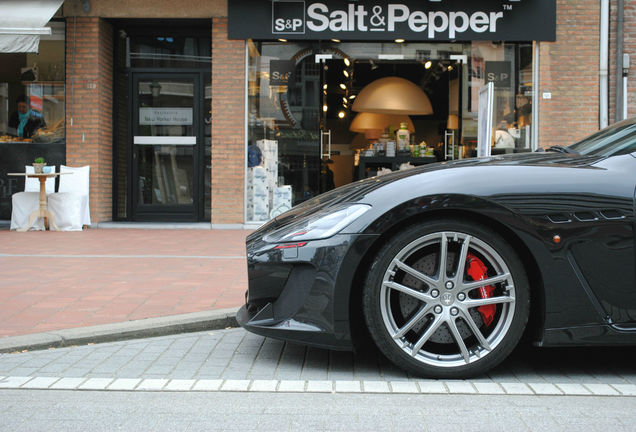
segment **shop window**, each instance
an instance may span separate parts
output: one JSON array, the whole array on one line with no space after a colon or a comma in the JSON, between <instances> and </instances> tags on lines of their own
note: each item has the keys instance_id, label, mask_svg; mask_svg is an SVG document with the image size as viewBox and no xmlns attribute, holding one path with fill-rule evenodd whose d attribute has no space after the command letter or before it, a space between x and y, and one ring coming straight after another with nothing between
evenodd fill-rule
<instances>
[{"instance_id":1,"label":"shop window","mask_svg":"<svg viewBox=\"0 0 636 432\"><path fill-rule=\"evenodd\" d=\"M52 34L42 36L39 45L39 53L0 54L0 121L0 142L65 143L65 55L64 24L59 22L51 22Z\"/></svg>"}]
</instances>

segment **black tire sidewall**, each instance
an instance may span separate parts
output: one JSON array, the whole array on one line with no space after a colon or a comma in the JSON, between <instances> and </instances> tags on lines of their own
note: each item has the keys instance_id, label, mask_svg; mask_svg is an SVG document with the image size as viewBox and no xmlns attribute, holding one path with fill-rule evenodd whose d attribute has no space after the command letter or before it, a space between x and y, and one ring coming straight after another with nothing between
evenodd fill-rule
<instances>
[{"instance_id":1,"label":"black tire sidewall","mask_svg":"<svg viewBox=\"0 0 636 432\"><path fill-rule=\"evenodd\" d=\"M466 378L485 373L505 359L519 342L527 324L530 305L530 291L528 281L524 267L513 247L494 231L487 227L460 219L448 219L423 222L405 228L387 240L385 245L378 252L371 266L363 288L362 305L366 323L373 339L380 351L392 362L415 375L437 378ZM489 353L481 359L466 365L454 367L440 367L429 365L417 360L406 353L399 347L390 335L384 324L380 308L380 294L383 277L392 260L406 245L423 236L442 231L452 231L471 235L486 243L494 249L505 263L511 273L515 289L514 315L510 326L501 342Z\"/></svg>"}]
</instances>

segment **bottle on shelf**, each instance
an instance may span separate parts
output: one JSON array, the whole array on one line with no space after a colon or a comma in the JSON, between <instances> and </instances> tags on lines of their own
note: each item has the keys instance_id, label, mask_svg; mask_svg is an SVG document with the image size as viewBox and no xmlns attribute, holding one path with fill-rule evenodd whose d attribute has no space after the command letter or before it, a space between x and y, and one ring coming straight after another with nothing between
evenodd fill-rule
<instances>
[{"instance_id":1,"label":"bottle on shelf","mask_svg":"<svg viewBox=\"0 0 636 432\"><path fill-rule=\"evenodd\" d=\"M397 147L399 152L410 151L410 133L407 128L407 124L404 122L400 122L400 129L396 133L396 141Z\"/></svg>"}]
</instances>

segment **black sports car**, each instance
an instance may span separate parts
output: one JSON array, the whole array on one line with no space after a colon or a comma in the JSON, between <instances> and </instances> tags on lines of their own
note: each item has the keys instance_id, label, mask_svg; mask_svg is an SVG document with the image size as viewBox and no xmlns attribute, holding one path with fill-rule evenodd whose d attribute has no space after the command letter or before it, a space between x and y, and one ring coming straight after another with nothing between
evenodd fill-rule
<instances>
[{"instance_id":1,"label":"black sports car","mask_svg":"<svg viewBox=\"0 0 636 432\"><path fill-rule=\"evenodd\" d=\"M523 153L434 164L364 180L330 191L298 206L264 225L247 238L249 289L236 319L245 329L258 334L337 350L349 350L369 333L378 348L397 365L420 376L456 378L474 376L499 364L513 349L525 332L539 346L636 344L636 260L635 256L636 118L613 125L569 147L553 147L544 152Z\"/></svg>"}]
</instances>

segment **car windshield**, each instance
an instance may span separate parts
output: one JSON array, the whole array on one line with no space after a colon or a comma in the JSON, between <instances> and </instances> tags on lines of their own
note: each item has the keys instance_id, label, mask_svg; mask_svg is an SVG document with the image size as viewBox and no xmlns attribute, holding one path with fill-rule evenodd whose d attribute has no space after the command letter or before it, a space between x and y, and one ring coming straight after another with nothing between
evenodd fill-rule
<instances>
[{"instance_id":1,"label":"car windshield","mask_svg":"<svg viewBox=\"0 0 636 432\"><path fill-rule=\"evenodd\" d=\"M608 156L626 154L636 152L636 118L632 118L617 123L601 130L574 144L568 147L568 151L575 152L583 155L604 156Z\"/></svg>"}]
</instances>

